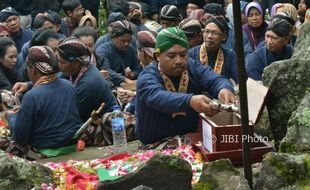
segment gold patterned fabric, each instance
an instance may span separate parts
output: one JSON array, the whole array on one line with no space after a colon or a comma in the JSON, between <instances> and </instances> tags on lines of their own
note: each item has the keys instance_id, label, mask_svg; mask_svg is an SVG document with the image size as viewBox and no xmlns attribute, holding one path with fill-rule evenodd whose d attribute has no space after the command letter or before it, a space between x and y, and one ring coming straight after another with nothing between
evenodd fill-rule
<instances>
[{"instance_id":1,"label":"gold patterned fabric","mask_svg":"<svg viewBox=\"0 0 310 190\"><path fill-rule=\"evenodd\" d=\"M168 76L167 76L161 71L160 67L160 63L158 63L158 69L164 81L165 89L171 92L187 93L188 86L189 80L189 78L188 71L186 70L182 73L179 84L178 91L176 89L174 85L171 80L170 80ZM176 113L172 113L172 118L176 117L177 115L181 115L185 116L187 114L184 112L178 112Z\"/></svg>"},{"instance_id":2,"label":"gold patterned fabric","mask_svg":"<svg viewBox=\"0 0 310 190\"><path fill-rule=\"evenodd\" d=\"M220 48L217 55L215 64L214 69L213 69L215 73L220 74L221 74L224 62L224 54L221 48ZM200 48L199 53L199 59L202 64L204 64L208 65L208 55L207 51L206 47L207 48L205 43L203 43Z\"/></svg>"},{"instance_id":3,"label":"gold patterned fabric","mask_svg":"<svg viewBox=\"0 0 310 190\"><path fill-rule=\"evenodd\" d=\"M36 82L33 86L34 87L36 87L42 84L44 84L52 82L56 80L56 74L51 74L53 75L49 75L43 76L38 80Z\"/></svg>"}]
</instances>

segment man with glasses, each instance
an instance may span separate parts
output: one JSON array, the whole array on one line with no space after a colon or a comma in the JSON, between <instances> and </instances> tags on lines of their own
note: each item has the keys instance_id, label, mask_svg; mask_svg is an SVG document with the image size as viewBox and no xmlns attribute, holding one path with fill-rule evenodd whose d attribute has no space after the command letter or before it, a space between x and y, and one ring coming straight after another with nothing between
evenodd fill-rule
<instances>
[{"instance_id":1,"label":"man with glasses","mask_svg":"<svg viewBox=\"0 0 310 190\"><path fill-rule=\"evenodd\" d=\"M19 14L15 9L11 7L8 7L0 11L0 23L3 22L7 27L9 31L10 35L15 43L18 52L19 54L24 44L30 40L32 36L32 31L27 29L21 28L20 18Z\"/></svg>"},{"instance_id":2,"label":"man with glasses","mask_svg":"<svg viewBox=\"0 0 310 190\"><path fill-rule=\"evenodd\" d=\"M74 29L78 27L81 19L84 14L85 9L82 6L80 1L78 0L65 0L62 5L62 7L67 17L63 18L64 28L63 27L63 32L67 37L71 36L72 33Z\"/></svg>"},{"instance_id":3,"label":"man with glasses","mask_svg":"<svg viewBox=\"0 0 310 190\"><path fill-rule=\"evenodd\" d=\"M200 63L204 65L209 65L213 69L215 73L225 76L228 79L233 79L234 82L237 83L239 82L238 77L236 59L236 53L231 49L227 49L222 46L222 43L225 43L228 35L228 26L224 18L219 16L217 17L212 16L207 22L203 35L204 41L202 45L192 48L189 52L189 57L196 60L200 61Z\"/></svg>"}]
</instances>

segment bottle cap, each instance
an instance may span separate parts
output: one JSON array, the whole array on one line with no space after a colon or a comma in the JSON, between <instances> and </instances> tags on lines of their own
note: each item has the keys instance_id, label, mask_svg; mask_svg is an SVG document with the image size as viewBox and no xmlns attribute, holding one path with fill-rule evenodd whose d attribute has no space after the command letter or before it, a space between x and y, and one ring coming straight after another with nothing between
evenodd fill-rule
<instances>
[{"instance_id":1,"label":"bottle cap","mask_svg":"<svg viewBox=\"0 0 310 190\"><path fill-rule=\"evenodd\" d=\"M111 107L113 108L111 109L116 110L120 110L120 106L119 105L115 105Z\"/></svg>"}]
</instances>

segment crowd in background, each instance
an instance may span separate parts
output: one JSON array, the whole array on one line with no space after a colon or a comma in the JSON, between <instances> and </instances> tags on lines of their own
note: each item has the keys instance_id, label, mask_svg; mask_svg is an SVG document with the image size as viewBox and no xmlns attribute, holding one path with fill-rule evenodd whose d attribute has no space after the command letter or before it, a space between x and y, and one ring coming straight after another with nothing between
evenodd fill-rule
<instances>
[{"instance_id":1,"label":"crowd in background","mask_svg":"<svg viewBox=\"0 0 310 190\"><path fill-rule=\"evenodd\" d=\"M142 70L152 64L158 62L157 35L172 27L176 27L184 32L189 47L186 53L190 60L194 60L212 68L213 72L229 80L232 85L237 85L239 81L238 77L233 14L233 3L229 0L143 0L139 1L113 0L102 1L108 15L106 22L106 33L101 36L98 31L99 23L99 10L100 0L2 0L0 5L0 77L1 101L7 104L13 104L16 100L16 96L23 97L21 110L8 119L12 125L13 136L17 142L23 145L29 145L39 148L45 148L66 146L76 143L72 138L80 123L86 121L91 115L92 110L98 109L103 101L106 105L102 113L110 113L113 105L121 104L125 113L136 115L136 90L124 89L124 86L134 86ZM264 68L276 61L290 58L302 24L309 22L310 0L261 0L259 1L240 1L242 23L244 55L248 77L252 78L258 81L262 80ZM59 81L51 86L44 88L35 87L61 78L68 82ZM45 94L54 98L49 98L49 103L42 99L40 95ZM44 140L62 134L53 141ZM59 128L62 124L69 126L67 130ZM58 90L65 86L69 86L66 91ZM64 119L64 114L75 113L66 117L71 119ZM53 115L54 120L43 120L51 116L49 115ZM47 128L54 133L43 133ZM173 39L164 43L174 43ZM59 98L72 101L59 101ZM39 108L44 108L44 115ZM166 52L165 48L160 50Z\"/></svg>"}]
</instances>

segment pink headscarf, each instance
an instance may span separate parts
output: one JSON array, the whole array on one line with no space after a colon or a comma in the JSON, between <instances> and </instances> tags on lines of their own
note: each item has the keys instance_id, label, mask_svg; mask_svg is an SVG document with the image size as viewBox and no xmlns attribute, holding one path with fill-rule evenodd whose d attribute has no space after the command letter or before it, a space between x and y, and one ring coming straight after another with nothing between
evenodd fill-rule
<instances>
[{"instance_id":1,"label":"pink headscarf","mask_svg":"<svg viewBox=\"0 0 310 190\"><path fill-rule=\"evenodd\" d=\"M7 27L3 24L0 23L0 33L4 31L5 31L9 33L9 31Z\"/></svg>"},{"instance_id":2,"label":"pink headscarf","mask_svg":"<svg viewBox=\"0 0 310 190\"><path fill-rule=\"evenodd\" d=\"M201 22L202 18L204 14L204 9L195 9L197 10L193 10L189 16L189 18L192 18L197 20Z\"/></svg>"},{"instance_id":3,"label":"pink headscarf","mask_svg":"<svg viewBox=\"0 0 310 190\"><path fill-rule=\"evenodd\" d=\"M271 19L275 16L277 9L278 8L282 6L282 3L277 3L273 5L270 13L270 19Z\"/></svg>"}]
</instances>

